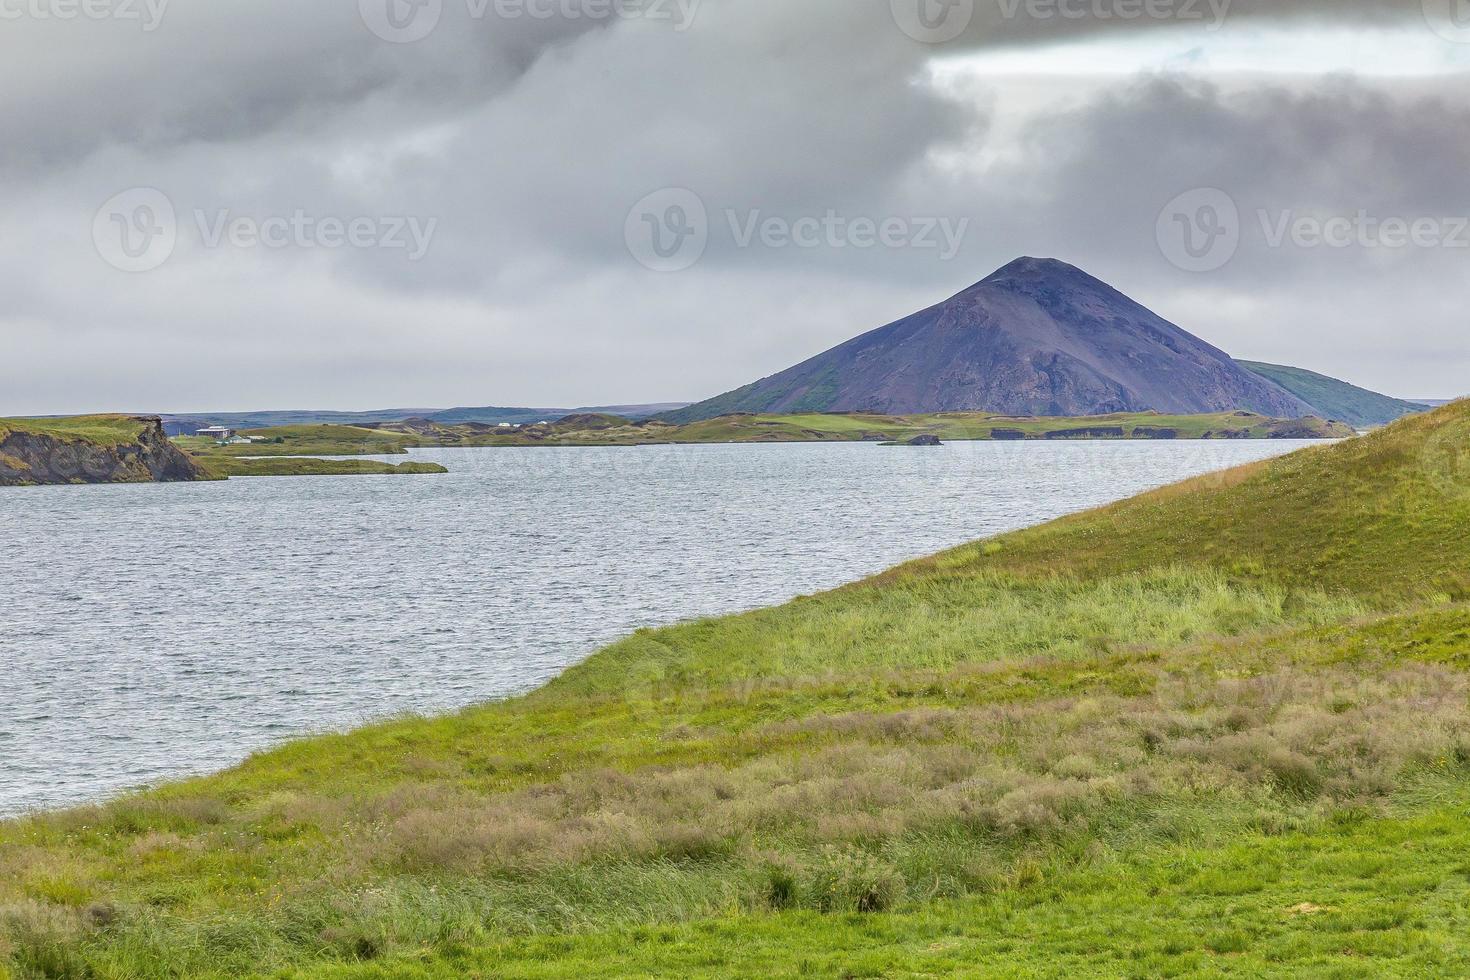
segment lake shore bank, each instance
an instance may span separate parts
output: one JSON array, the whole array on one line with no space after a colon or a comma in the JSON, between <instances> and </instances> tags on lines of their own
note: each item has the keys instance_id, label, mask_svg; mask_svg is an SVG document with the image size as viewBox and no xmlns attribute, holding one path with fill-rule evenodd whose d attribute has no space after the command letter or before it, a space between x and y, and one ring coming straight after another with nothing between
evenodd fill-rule
<instances>
[{"instance_id":1,"label":"lake shore bank","mask_svg":"<svg viewBox=\"0 0 1470 980\"><path fill-rule=\"evenodd\" d=\"M657 970L798 972L808 956L830 963L856 921L879 931L951 909L982 924L935 949L899 944L862 952L889 973L919 970L940 954L1011 970L1056 961L1091 969L1189 970L1223 954L1272 969L1372 962L1407 973L1447 968L1446 926L1435 918L1395 917L1396 947L1374 945L1382 914L1423 893L1395 871L1350 891L1330 863L1294 871L1232 856L1335 846L1349 862L1382 863L1412 829L1439 826L1470 791L1464 640L1470 633L1465 527L1470 509L1457 449L1470 437L1470 408L1460 405L1355 439L1191 481L1061 521L960 547L837 590L756 612L635 633L521 700L285 745L234 770L97 807L0 825L0 855L14 873L2 899L27 912L5 932L17 964L44 958L139 976L217 972L427 976L486 966L537 976L596 961L615 976ZM1276 903L1277 892L1314 913L1264 906L1234 932L1197 928L1246 895ZM1008 947L1000 912L1021 908L1052 927ZM1076 959L1087 928L1118 936L1103 960ZM1087 897L1091 924L1066 920L1064 882ZM1157 917L1161 893L1180 912L1174 925ZM1398 865L1410 878L1435 872L1418 859Z\"/></svg>"}]
</instances>

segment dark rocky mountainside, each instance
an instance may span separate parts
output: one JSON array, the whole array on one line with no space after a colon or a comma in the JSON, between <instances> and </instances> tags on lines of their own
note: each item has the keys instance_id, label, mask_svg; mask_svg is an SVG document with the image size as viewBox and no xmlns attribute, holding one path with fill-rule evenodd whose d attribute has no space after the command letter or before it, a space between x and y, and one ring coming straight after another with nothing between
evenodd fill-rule
<instances>
[{"instance_id":1,"label":"dark rocky mountainside","mask_svg":"<svg viewBox=\"0 0 1470 980\"><path fill-rule=\"evenodd\" d=\"M868 412L897 415L950 411L979 411L1022 416L1079 416L1149 410L1181 415L1245 409L1281 419L1320 414L1312 405L1236 363L1229 355L1175 326L1099 280L1070 265L1053 259L1021 258L945 302L864 335L772 377L662 417L680 423L737 413Z\"/></svg>"},{"instance_id":2,"label":"dark rocky mountainside","mask_svg":"<svg viewBox=\"0 0 1470 980\"><path fill-rule=\"evenodd\" d=\"M0 421L0 486L112 483L176 482L210 479L194 460L167 439L160 418L111 416L62 420Z\"/></svg>"}]
</instances>

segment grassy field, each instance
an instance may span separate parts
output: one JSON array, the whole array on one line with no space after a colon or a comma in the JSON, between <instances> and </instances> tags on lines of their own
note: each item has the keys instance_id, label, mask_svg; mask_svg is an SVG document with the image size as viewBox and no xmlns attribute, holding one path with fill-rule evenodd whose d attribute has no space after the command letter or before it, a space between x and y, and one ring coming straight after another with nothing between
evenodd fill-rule
<instances>
[{"instance_id":1,"label":"grassy field","mask_svg":"<svg viewBox=\"0 0 1470 980\"><path fill-rule=\"evenodd\" d=\"M1347 438L1355 433L1349 426L1317 420L1286 421L1245 413L1181 416L1146 413L1077 418L1013 418L974 413L946 413L937 415L893 416L830 414L763 416L731 416L680 426L656 422L635 423L615 416L586 415L515 430L469 425L444 425L421 421L390 424L378 430L346 426L298 426L257 430L246 433L263 441L250 445L219 447L209 441L190 437L175 441L197 454L245 457L284 455L383 455L430 447L563 447L685 444L861 441L877 442L904 441L926 434L950 441L1068 438L1171 439L1234 438Z\"/></svg>"},{"instance_id":2,"label":"grassy field","mask_svg":"<svg viewBox=\"0 0 1470 980\"><path fill-rule=\"evenodd\" d=\"M856 414L817 414L728 416L677 426L656 422L637 424L607 416L586 416L506 434L467 434L470 443L487 445L609 445L853 441L901 441L925 434L951 441L1064 438L1272 438L1298 429L1307 438L1341 438L1353 435L1353 429L1316 420L1294 423L1246 413L1182 416L1142 413L1076 418L1014 418L977 413L944 413L935 415L891 416ZM440 437L455 439L454 428Z\"/></svg>"},{"instance_id":3,"label":"grassy field","mask_svg":"<svg viewBox=\"0 0 1470 980\"><path fill-rule=\"evenodd\" d=\"M0 441L13 432L30 432L64 439L83 440L111 447L136 443L147 427L145 422L133 416L121 415L94 415L60 418L30 419L0 419Z\"/></svg>"},{"instance_id":4,"label":"grassy field","mask_svg":"<svg viewBox=\"0 0 1470 980\"><path fill-rule=\"evenodd\" d=\"M419 444L419 439L409 435L350 426L328 425L297 425L245 432L263 441L246 445L219 445L213 440L194 436L176 437L173 442L193 454L203 456L247 457L254 456L333 456L356 455L400 455Z\"/></svg>"},{"instance_id":5,"label":"grassy field","mask_svg":"<svg viewBox=\"0 0 1470 980\"><path fill-rule=\"evenodd\" d=\"M432 719L408 719L282 746L231 771L90 807L0 824L0 960L15 976L325 976L334 977L1299 975L1352 977L1462 975L1470 970L1470 710L1470 402L1363 437L1193 481L1077 517L954 550L836 591L753 613L638 632L528 697Z\"/></svg>"}]
</instances>

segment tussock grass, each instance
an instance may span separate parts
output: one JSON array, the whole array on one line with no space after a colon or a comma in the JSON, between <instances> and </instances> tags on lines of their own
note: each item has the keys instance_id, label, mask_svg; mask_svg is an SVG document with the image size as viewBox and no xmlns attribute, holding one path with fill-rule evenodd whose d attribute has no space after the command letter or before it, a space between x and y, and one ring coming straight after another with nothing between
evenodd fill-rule
<instances>
[{"instance_id":1,"label":"tussock grass","mask_svg":"<svg viewBox=\"0 0 1470 980\"><path fill-rule=\"evenodd\" d=\"M94 415L56 418L18 419L0 419L0 440L14 432L40 434L62 439L93 442L105 446L120 446L136 443L146 430L147 424L136 417L123 415Z\"/></svg>"},{"instance_id":2,"label":"tussock grass","mask_svg":"<svg viewBox=\"0 0 1470 980\"><path fill-rule=\"evenodd\" d=\"M1459 405L1350 443L1294 455L915 563L867 582L770 610L635 634L530 697L437 719L407 720L285 746L229 772L96 806L0 824L0 961L18 976L457 975L475 972L517 976L971 972L1184 973L1237 962L1250 972L1444 973L1467 964L1470 889L1459 857L1470 794L1470 607L1464 587L1470 562L1470 407Z\"/></svg>"}]
</instances>

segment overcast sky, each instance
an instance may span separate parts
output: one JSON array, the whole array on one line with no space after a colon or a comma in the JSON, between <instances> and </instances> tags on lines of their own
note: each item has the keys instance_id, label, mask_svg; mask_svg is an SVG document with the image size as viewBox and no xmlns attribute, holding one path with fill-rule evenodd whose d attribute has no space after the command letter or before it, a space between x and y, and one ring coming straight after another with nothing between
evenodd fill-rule
<instances>
[{"instance_id":1,"label":"overcast sky","mask_svg":"<svg viewBox=\"0 0 1470 980\"><path fill-rule=\"evenodd\" d=\"M768 374L955 293L1023 253L1069 260L1233 355L1310 367L1403 397L1464 395L1470 375L1470 3L1446 0L310 0L0 0L0 414L487 405L563 406L700 399Z\"/></svg>"}]
</instances>

